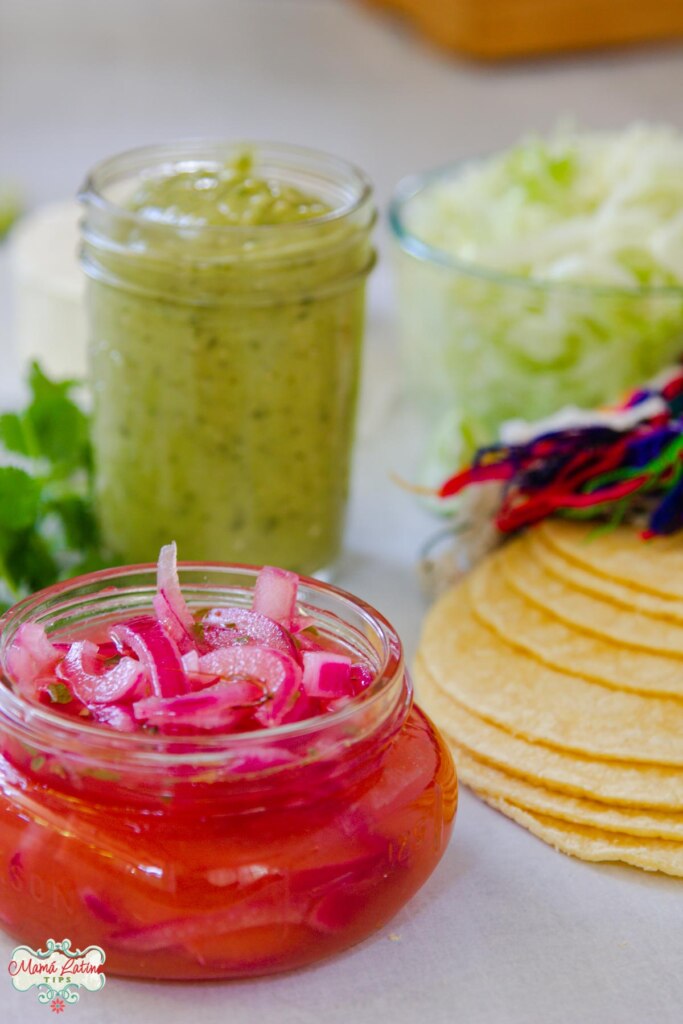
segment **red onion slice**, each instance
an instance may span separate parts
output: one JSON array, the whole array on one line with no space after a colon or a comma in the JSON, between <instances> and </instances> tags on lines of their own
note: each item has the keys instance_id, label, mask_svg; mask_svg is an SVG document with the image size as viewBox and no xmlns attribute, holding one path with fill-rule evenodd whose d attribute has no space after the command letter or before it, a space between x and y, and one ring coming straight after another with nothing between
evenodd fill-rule
<instances>
[{"instance_id":1,"label":"red onion slice","mask_svg":"<svg viewBox=\"0 0 683 1024\"><path fill-rule=\"evenodd\" d=\"M97 642L98 654L101 661L105 661L126 653L121 644L117 646L112 640ZM54 648L62 654L66 654L72 646L73 641L70 642L56 641L53 644Z\"/></svg>"},{"instance_id":2,"label":"red onion slice","mask_svg":"<svg viewBox=\"0 0 683 1024\"><path fill-rule=\"evenodd\" d=\"M188 691L188 680L177 645L157 619L148 615L142 615L125 623L112 627L111 635L114 640L123 643L132 650L139 660L150 681L153 692L161 697L171 697Z\"/></svg>"},{"instance_id":3,"label":"red onion slice","mask_svg":"<svg viewBox=\"0 0 683 1024\"><path fill-rule=\"evenodd\" d=\"M316 627L316 620L311 616L295 615L288 621L287 626L288 630L293 634L297 634L304 630L308 630Z\"/></svg>"},{"instance_id":4,"label":"red onion slice","mask_svg":"<svg viewBox=\"0 0 683 1024\"><path fill-rule=\"evenodd\" d=\"M118 924L120 921L120 916L111 903L106 900L101 898L96 892L88 889L83 889L80 895L84 904L96 919L107 924Z\"/></svg>"},{"instance_id":5,"label":"red onion slice","mask_svg":"<svg viewBox=\"0 0 683 1024\"><path fill-rule=\"evenodd\" d=\"M150 697L137 702L132 709L137 720L166 731L170 728L189 727L200 729L224 729L234 727L244 720L264 698L264 686L245 681L232 684L221 682L198 692L168 698Z\"/></svg>"},{"instance_id":6,"label":"red onion slice","mask_svg":"<svg viewBox=\"0 0 683 1024\"><path fill-rule=\"evenodd\" d=\"M250 891L243 898L235 900L231 906L196 916L171 918L157 924L140 926L136 925L113 932L107 940L114 948L133 951L139 954L152 953L167 949L174 949L183 944L196 940L205 940L210 936L218 937L237 931L255 928L265 928L283 930L289 925L301 924L304 918L304 911L283 901L280 892L277 898L258 904Z\"/></svg>"},{"instance_id":7,"label":"red onion slice","mask_svg":"<svg viewBox=\"0 0 683 1024\"><path fill-rule=\"evenodd\" d=\"M187 674L200 672L199 663L199 655L196 649L192 649L192 650L184 654L181 659L184 668Z\"/></svg>"},{"instance_id":8,"label":"red onion slice","mask_svg":"<svg viewBox=\"0 0 683 1024\"><path fill-rule=\"evenodd\" d=\"M353 688L353 693L357 694L368 688L375 679L375 673L366 665L357 663L352 665L350 674Z\"/></svg>"},{"instance_id":9,"label":"red onion slice","mask_svg":"<svg viewBox=\"0 0 683 1024\"><path fill-rule=\"evenodd\" d=\"M155 612L159 620L176 643L185 651L194 645L194 621L183 596L177 573L177 551L175 541L161 549L157 565L157 591L153 603Z\"/></svg>"},{"instance_id":10,"label":"red onion slice","mask_svg":"<svg viewBox=\"0 0 683 1024\"><path fill-rule=\"evenodd\" d=\"M105 724L116 731L125 732L133 732L137 731L137 725L130 707L126 707L116 704L110 705L91 705L90 710L94 719L102 724Z\"/></svg>"},{"instance_id":11,"label":"red onion slice","mask_svg":"<svg viewBox=\"0 0 683 1024\"><path fill-rule=\"evenodd\" d=\"M209 672L203 672L200 667L200 656L197 650L193 649L182 656L183 665L187 674L189 691L197 691L203 689L220 681L220 674Z\"/></svg>"},{"instance_id":12,"label":"red onion slice","mask_svg":"<svg viewBox=\"0 0 683 1024\"><path fill-rule=\"evenodd\" d=\"M296 649L286 629L272 618L255 611L238 607L210 609L202 619L205 643L211 650L237 643L249 641L278 650L292 657L296 657Z\"/></svg>"},{"instance_id":13,"label":"red onion slice","mask_svg":"<svg viewBox=\"0 0 683 1024\"><path fill-rule=\"evenodd\" d=\"M309 709L309 703L301 688L301 670L296 662L286 654L268 647L252 645L235 645L213 651L200 658L201 671L215 671L228 680L258 681L265 686L269 699L257 709L255 717L263 725L274 725L297 720L306 716Z\"/></svg>"},{"instance_id":14,"label":"red onion slice","mask_svg":"<svg viewBox=\"0 0 683 1024\"><path fill-rule=\"evenodd\" d=\"M248 774L270 769L294 762L296 758L295 754L284 749L267 746L250 745L249 751L238 755L232 760L230 766L232 771Z\"/></svg>"},{"instance_id":15,"label":"red onion slice","mask_svg":"<svg viewBox=\"0 0 683 1024\"><path fill-rule=\"evenodd\" d=\"M68 684L73 694L85 705L100 704L110 704L142 697L148 685L141 663L133 658L123 656L116 665L102 673L102 663L97 645L89 641L80 641L72 644L57 670L58 677Z\"/></svg>"},{"instance_id":16,"label":"red onion slice","mask_svg":"<svg viewBox=\"0 0 683 1024\"><path fill-rule=\"evenodd\" d=\"M303 687L308 696L312 698L330 700L349 696L353 694L353 685L351 675L352 662L350 657L327 651L304 651L302 655L303 665Z\"/></svg>"},{"instance_id":17,"label":"red onion slice","mask_svg":"<svg viewBox=\"0 0 683 1024\"><path fill-rule=\"evenodd\" d=\"M259 573L254 590L253 611L266 616L279 622L289 621L295 614L298 585L298 577L295 573L271 566L265 566Z\"/></svg>"},{"instance_id":18,"label":"red onion slice","mask_svg":"<svg viewBox=\"0 0 683 1024\"><path fill-rule=\"evenodd\" d=\"M17 688L27 697L35 699L39 696L36 685L37 677L48 673L60 658L60 651L50 642L42 625L33 621L20 625L6 654L5 662L7 671L16 683Z\"/></svg>"}]
</instances>

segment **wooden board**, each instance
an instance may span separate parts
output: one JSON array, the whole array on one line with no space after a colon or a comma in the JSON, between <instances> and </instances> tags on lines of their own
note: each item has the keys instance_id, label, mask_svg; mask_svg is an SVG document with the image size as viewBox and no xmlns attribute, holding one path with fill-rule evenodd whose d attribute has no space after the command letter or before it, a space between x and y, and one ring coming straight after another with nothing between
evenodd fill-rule
<instances>
[{"instance_id":1,"label":"wooden board","mask_svg":"<svg viewBox=\"0 0 683 1024\"><path fill-rule=\"evenodd\" d=\"M364 0L369 4L396 10L407 16L424 34L442 46L479 58L493 59L638 42L683 36L683 0L650 0L649 4L638 0Z\"/></svg>"}]
</instances>

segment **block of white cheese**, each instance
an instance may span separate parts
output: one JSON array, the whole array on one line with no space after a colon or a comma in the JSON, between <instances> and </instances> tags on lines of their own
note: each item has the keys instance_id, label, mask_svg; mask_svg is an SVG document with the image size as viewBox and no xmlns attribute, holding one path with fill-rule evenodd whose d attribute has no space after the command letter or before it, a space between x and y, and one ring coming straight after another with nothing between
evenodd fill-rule
<instances>
[{"instance_id":1,"label":"block of white cheese","mask_svg":"<svg viewBox=\"0 0 683 1024\"><path fill-rule=\"evenodd\" d=\"M22 374L29 360L37 359L48 374L58 377L84 377L86 372L85 276L78 261L80 206L76 200L46 204L28 214L15 227L9 240L13 314L13 342Z\"/></svg>"}]
</instances>

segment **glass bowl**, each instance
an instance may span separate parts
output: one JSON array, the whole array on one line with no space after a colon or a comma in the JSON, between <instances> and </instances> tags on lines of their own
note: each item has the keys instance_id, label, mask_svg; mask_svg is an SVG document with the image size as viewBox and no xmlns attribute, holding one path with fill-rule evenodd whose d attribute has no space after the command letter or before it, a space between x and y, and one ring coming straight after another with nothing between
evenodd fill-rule
<instances>
[{"instance_id":1,"label":"glass bowl","mask_svg":"<svg viewBox=\"0 0 683 1024\"><path fill-rule=\"evenodd\" d=\"M435 472L450 471L458 449L492 442L502 421L514 418L537 419L571 403L591 408L616 399L626 390L641 384L683 353L683 287L626 287L592 285L507 274L460 259L427 243L409 229L411 205L434 185L455 179L473 164L468 160L403 180L394 193L389 215L393 244L400 334L406 391L418 404L435 434L432 449Z\"/></svg>"}]
</instances>

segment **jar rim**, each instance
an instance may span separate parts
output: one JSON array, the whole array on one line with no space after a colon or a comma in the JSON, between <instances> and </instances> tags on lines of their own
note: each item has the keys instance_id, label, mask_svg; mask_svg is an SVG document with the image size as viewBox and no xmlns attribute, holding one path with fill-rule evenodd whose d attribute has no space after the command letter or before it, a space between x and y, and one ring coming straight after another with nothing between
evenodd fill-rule
<instances>
[{"instance_id":1,"label":"jar rim","mask_svg":"<svg viewBox=\"0 0 683 1024\"><path fill-rule=\"evenodd\" d=\"M36 621L36 614L46 601L82 591L94 596L117 589L112 586L117 579L156 574L156 564L142 563L101 570L60 582L36 592L13 605L0 619L0 732L4 724L24 730L48 730L52 741L61 748L87 748L88 753L102 756L125 753L127 757L140 755L145 763L160 767L183 764L206 766L233 754L246 752L250 744L262 745L280 740L299 739L348 723L360 713L378 711L387 697L395 697L381 720L385 719L400 701L405 671L403 646L397 633L385 617L365 601L336 586L305 576L299 576L299 586L328 598L358 613L374 632L382 647L380 665L371 684L340 709L255 732L160 736L142 732L124 733L75 720L21 697L6 683L5 654L16 629L25 621ZM255 579L261 567L242 563L178 562L179 575L224 572ZM192 745L192 751L180 752L163 748ZM135 591L153 594L154 588L149 586ZM301 601L302 606L314 609L313 603ZM410 686L407 698L412 699Z\"/></svg>"},{"instance_id":2,"label":"jar rim","mask_svg":"<svg viewBox=\"0 0 683 1024\"><path fill-rule=\"evenodd\" d=\"M355 164L323 150L276 141L238 139L234 140L199 137L135 147L99 161L88 174L78 193L81 203L139 226L153 227L156 231L172 233L185 229L184 225L154 221L138 211L132 211L105 197L103 190L107 175L117 168L123 171L142 171L151 164L164 160L169 164L178 164L184 161L206 162L237 155L245 151L277 157L292 157L304 162L317 162L327 165L331 172L335 172L339 180L347 179L354 190L348 200L323 214L303 220L277 224L257 224L195 225L192 229L210 237L236 238L248 234L256 236L279 231L283 228L292 231L310 230L336 222L353 215L372 199L373 185L366 173Z\"/></svg>"}]
</instances>

